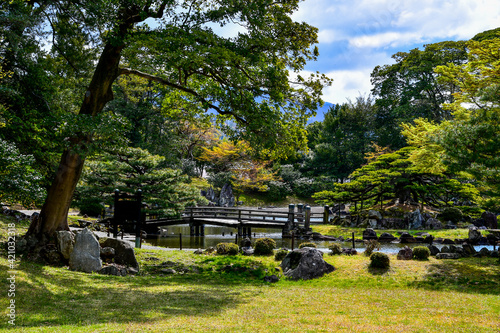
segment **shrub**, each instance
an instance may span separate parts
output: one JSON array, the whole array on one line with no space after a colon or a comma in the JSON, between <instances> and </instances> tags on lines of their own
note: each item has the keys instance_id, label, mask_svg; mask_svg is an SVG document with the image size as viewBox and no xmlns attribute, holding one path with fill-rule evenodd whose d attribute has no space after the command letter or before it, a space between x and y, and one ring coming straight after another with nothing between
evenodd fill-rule
<instances>
[{"instance_id":1,"label":"shrub","mask_svg":"<svg viewBox=\"0 0 500 333\"><path fill-rule=\"evenodd\" d=\"M379 252L375 252L371 254L370 259L371 260L370 267L375 268L379 268L386 269L390 267L390 260L388 256L384 253Z\"/></svg>"},{"instance_id":2,"label":"shrub","mask_svg":"<svg viewBox=\"0 0 500 333\"><path fill-rule=\"evenodd\" d=\"M239 251L239 248L237 244L231 243L218 243L216 246L216 248L217 254L224 255L237 255Z\"/></svg>"},{"instance_id":3,"label":"shrub","mask_svg":"<svg viewBox=\"0 0 500 333\"><path fill-rule=\"evenodd\" d=\"M463 214L461 210L455 207L446 207L438 217L441 220L446 222L449 221L456 223L462 220L463 218Z\"/></svg>"},{"instance_id":4,"label":"shrub","mask_svg":"<svg viewBox=\"0 0 500 333\"><path fill-rule=\"evenodd\" d=\"M261 238L256 240L254 248L254 254L257 255L269 255L273 254L273 251L276 247L276 243L273 239L265 237L266 238Z\"/></svg>"},{"instance_id":5,"label":"shrub","mask_svg":"<svg viewBox=\"0 0 500 333\"><path fill-rule=\"evenodd\" d=\"M303 243L302 242L299 246L299 249L306 247L310 247L315 248L317 247L315 243L307 242Z\"/></svg>"},{"instance_id":6,"label":"shrub","mask_svg":"<svg viewBox=\"0 0 500 333\"><path fill-rule=\"evenodd\" d=\"M333 255L338 255L342 254L342 249L341 245L337 243L332 243L334 244L330 244L329 247L328 247L331 252L328 254Z\"/></svg>"},{"instance_id":7,"label":"shrub","mask_svg":"<svg viewBox=\"0 0 500 333\"><path fill-rule=\"evenodd\" d=\"M427 260L431 253L430 252L429 248L428 248L424 246L418 246L413 248L413 258L419 260Z\"/></svg>"},{"instance_id":8,"label":"shrub","mask_svg":"<svg viewBox=\"0 0 500 333\"><path fill-rule=\"evenodd\" d=\"M275 254L274 259L277 261L282 261L286 255L287 255L289 251L286 249L279 249Z\"/></svg>"},{"instance_id":9,"label":"shrub","mask_svg":"<svg viewBox=\"0 0 500 333\"><path fill-rule=\"evenodd\" d=\"M279 181L270 181L268 185L268 190L267 194L271 200L275 200L277 201L285 199L288 195L292 193L291 187L286 183Z\"/></svg>"},{"instance_id":10,"label":"shrub","mask_svg":"<svg viewBox=\"0 0 500 333\"><path fill-rule=\"evenodd\" d=\"M80 215L85 215L93 217L97 217L102 214L105 208L101 203L102 199L98 198L86 198L79 201L77 205L80 210Z\"/></svg>"},{"instance_id":11,"label":"shrub","mask_svg":"<svg viewBox=\"0 0 500 333\"><path fill-rule=\"evenodd\" d=\"M373 252L376 249L380 250L380 244L377 240L373 239L374 240L365 240L364 242L366 247L365 250L364 254L367 256L370 256Z\"/></svg>"}]
</instances>

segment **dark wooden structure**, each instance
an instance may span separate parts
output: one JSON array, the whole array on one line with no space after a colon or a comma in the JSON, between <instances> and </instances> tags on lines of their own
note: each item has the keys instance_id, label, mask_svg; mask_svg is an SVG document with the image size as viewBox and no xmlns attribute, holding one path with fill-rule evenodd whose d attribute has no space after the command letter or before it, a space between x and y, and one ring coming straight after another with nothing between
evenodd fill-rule
<instances>
[{"instance_id":1,"label":"dark wooden structure","mask_svg":"<svg viewBox=\"0 0 500 333\"><path fill-rule=\"evenodd\" d=\"M142 192L140 189L134 194L122 193L118 190L115 190L114 203L114 214L112 219L113 231L113 235L116 239L118 231L118 226L121 226L122 232L132 233L136 235L136 247L140 247L141 241L141 234L143 222L142 203Z\"/></svg>"}]
</instances>

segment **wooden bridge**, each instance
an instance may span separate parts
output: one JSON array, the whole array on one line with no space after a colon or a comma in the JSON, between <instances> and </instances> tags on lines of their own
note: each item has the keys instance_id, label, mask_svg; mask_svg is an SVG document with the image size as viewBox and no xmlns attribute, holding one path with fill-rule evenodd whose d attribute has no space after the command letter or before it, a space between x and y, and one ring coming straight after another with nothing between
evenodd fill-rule
<instances>
[{"instance_id":1,"label":"wooden bridge","mask_svg":"<svg viewBox=\"0 0 500 333\"><path fill-rule=\"evenodd\" d=\"M310 206L304 206L299 204L296 209L295 205L289 205L288 211L281 209L255 209L228 207L189 207L181 214L181 218L175 219L152 219L146 218L143 224L143 229L149 231L156 231L158 227L183 224L190 224L190 236L204 236L204 225L212 225L236 228L239 236L251 236L251 228L260 228L281 229L284 237L289 236L291 231L297 227L302 227L310 230L310 224L322 224L328 221L329 212L327 205L321 213L312 213Z\"/></svg>"}]
</instances>

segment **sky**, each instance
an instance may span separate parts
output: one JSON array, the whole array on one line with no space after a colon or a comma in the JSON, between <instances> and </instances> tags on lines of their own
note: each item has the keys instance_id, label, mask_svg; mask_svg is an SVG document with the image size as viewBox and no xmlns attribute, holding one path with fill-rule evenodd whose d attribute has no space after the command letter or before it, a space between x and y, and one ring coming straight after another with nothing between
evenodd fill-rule
<instances>
[{"instance_id":1,"label":"sky","mask_svg":"<svg viewBox=\"0 0 500 333\"><path fill-rule=\"evenodd\" d=\"M367 96L371 91L370 74L375 66L395 63L391 56L398 52L405 52L415 48L422 48L426 44L450 40L466 40L483 31L500 27L500 5L497 0L306 0L300 3L299 9L293 16L294 21L303 21L318 28L318 46L320 55L317 61L308 63L304 72L322 72L334 80L332 86L324 89L323 101L334 104L346 102L348 98L352 100L361 95Z\"/></svg>"}]
</instances>

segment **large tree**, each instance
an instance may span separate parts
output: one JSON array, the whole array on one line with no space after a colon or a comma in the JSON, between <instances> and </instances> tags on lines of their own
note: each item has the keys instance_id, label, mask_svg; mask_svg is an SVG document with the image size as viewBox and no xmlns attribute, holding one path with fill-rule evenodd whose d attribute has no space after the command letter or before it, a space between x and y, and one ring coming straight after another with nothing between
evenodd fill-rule
<instances>
[{"instance_id":1,"label":"large tree","mask_svg":"<svg viewBox=\"0 0 500 333\"><path fill-rule=\"evenodd\" d=\"M300 72L308 60L317 58L317 49L311 47L317 40L317 29L305 23L295 22L289 17L298 7L298 0L276 1L265 0L203 1L142 0L78 1L14 1L1 5L7 16L16 8L22 8L26 26L8 31L20 36L27 31L39 33L34 40L50 48L50 52L42 51L37 54L40 58L52 57L62 63L53 74L55 79L71 82L71 96L81 94L79 106L73 110L79 115L73 120L77 125L65 141L67 143L38 221L33 222L28 233L39 236L68 228L67 215L74 190L81 174L86 154L92 150L94 128L92 122L113 98L113 85L119 76L135 75L187 94L206 110L215 110L218 115L218 123L231 137L245 139L254 146L285 154L305 144L305 122L321 102L320 96L323 85L330 82L325 76L315 74L306 79L297 74L295 82L291 82L289 70ZM232 37L224 37L232 30L237 30ZM220 35L215 32L226 26Z\"/></svg>"}]
</instances>

